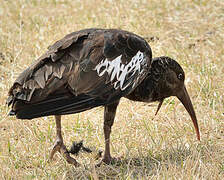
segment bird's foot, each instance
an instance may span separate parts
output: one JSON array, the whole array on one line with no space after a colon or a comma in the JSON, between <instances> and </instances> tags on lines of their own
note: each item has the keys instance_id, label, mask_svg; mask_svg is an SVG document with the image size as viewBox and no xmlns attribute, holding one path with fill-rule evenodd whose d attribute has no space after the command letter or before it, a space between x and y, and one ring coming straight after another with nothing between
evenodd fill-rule
<instances>
[{"instance_id":1,"label":"bird's foot","mask_svg":"<svg viewBox=\"0 0 224 180\"><path fill-rule=\"evenodd\" d=\"M56 139L56 140L50 154L50 160L52 161L54 156L57 151L59 152L60 149L63 143L63 140L59 139Z\"/></svg>"},{"instance_id":2,"label":"bird's foot","mask_svg":"<svg viewBox=\"0 0 224 180\"><path fill-rule=\"evenodd\" d=\"M50 154L50 160L52 160L54 155L57 151L60 152L68 163L73 165L77 167L80 165L75 159L71 157L66 147L63 142L63 140L59 139L58 138L55 142L55 143Z\"/></svg>"},{"instance_id":3,"label":"bird's foot","mask_svg":"<svg viewBox=\"0 0 224 180\"><path fill-rule=\"evenodd\" d=\"M77 167L81 165L75 160L75 159L71 157L65 145L63 143L61 147L60 146L60 151L59 151L63 156L68 163L73 165Z\"/></svg>"},{"instance_id":4,"label":"bird's foot","mask_svg":"<svg viewBox=\"0 0 224 180\"><path fill-rule=\"evenodd\" d=\"M106 157L102 157L104 158L96 165L97 167L101 166L101 164L113 165L116 164L122 160L119 158Z\"/></svg>"}]
</instances>

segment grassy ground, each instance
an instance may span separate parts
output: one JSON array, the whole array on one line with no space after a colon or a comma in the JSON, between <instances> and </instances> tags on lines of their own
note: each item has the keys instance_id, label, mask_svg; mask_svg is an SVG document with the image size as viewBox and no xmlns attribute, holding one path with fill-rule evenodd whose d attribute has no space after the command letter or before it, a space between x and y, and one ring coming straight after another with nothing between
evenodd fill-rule
<instances>
[{"instance_id":1,"label":"grassy ground","mask_svg":"<svg viewBox=\"0 0 224 180\"><path fill-rule=\"evenodd\" d=\"M181 1L171 0L136 1L126 0L115 1L107 0L45 0L0 0L0 149L0 179L96 179L100 178L143 179L222 179L224 175L224 58L223 40L224 36L224 2L220 0L185 0ZM92 155L81 154L76 158L83 166L75 168L65 162L58 153L53 162L49 163L49 153L54 141L55 133L55 125L53 117L41 118L29 121L24 121L6 116L9 110L5 105L8 90L19 73L46 50L48 46L68 33L88 27L119 28L134 32L146 38L153 49L153 56L167 55L177 60L182 66L186 73L186 84L197 114L202 137L201 142L197 141L192 122L180 102L174 97L167 99L157 117L154 118L157 103L149 105L142 103L135 103L123 98L120 104L111 136L112 142L112 155L123 158L120 164L109 166L94 167L96 161ZM72 141L84 139L86 145L100 149L104 149L104 140L102 128L103 120L103 108L100 107L83 113L63 117L63 133L66 145L70 145Z\"/></svg>"}]
</instances>

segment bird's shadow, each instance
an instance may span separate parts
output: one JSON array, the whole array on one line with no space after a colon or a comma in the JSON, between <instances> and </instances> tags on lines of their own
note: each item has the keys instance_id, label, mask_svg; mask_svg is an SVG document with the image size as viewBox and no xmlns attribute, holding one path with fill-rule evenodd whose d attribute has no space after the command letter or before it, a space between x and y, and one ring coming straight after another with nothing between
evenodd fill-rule
<instances>
[{"instance_id":1,"label":"bird's shadow","mask_svg":"<svg viewBox=\"0 0 224 180\"><path fill-rule=\"evenodd\" d=\"M119 179L123 177L128 174L134 179L147 176L147 177L152 176L158 173L162 169L168 169L170 165L175 165L181 167L183 166L183 162L193 154L191 150L187 148L178 148L172 149L162 151L156 155L149 154L144 156L135 157L131 156L123 158L109 165L103 164L99 167L94 166L93 164L85 165L79 168L75 168L68 172L67 175L68 179L72 178L79 179L86 179L91 179L95 177L105 179Z\"/></svg>"}]
</instances>

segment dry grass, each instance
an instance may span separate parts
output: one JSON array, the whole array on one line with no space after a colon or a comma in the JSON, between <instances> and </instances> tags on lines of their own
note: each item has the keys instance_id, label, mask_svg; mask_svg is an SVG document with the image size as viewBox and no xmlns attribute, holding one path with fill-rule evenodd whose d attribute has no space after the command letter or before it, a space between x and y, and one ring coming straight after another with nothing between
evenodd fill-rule
<instances>
[{"instance_id":1,"label":"dry grass","mask_svg":"<svg viewBox=\"0 0 224 180\"><path fill-rule=\"evenodd\" d=\"M73 0L6 0L0 0L0 135L0 179L96 179L100 178L141 179L222 179L224 175L224 60L223 40L224 36L224 4L222 0L186 0L182 1L170 0L135 1L127 0L114 1L108 0ZM52 117L41 118L30 121L23 121L7 116L8 109L5 105L8 90L19 73L46 50L48 46L68 33L74 31L89 27L120 28L131 31L143 36L150 41L150 37L157 37L154 42L149 42L153 50L153 56L167 55L177 59L186 72L186 84L192 99L198 117L202 138L200 142L196 140L196 136L189 116L176 98L172 97L168 99L157 117L153 118L157 103L151 105L140 103L134 103L123 99L119 107L112 133L112 155L121 156L122 160L121 164L110 166L105 166L95 169L93 164L97 163L91 155L81 154L76 158L84 165L79 168L75 168L65 162L59 154L52 163L48 162L49 152L54 140L55 132L55 124ZM103 108L97 108L80 114L63 117L63 127L65 143L69 146L72 141L84 139L86 144L97 149L104 149L104 139L102 129Z\"/></svg>"}]
</instances>

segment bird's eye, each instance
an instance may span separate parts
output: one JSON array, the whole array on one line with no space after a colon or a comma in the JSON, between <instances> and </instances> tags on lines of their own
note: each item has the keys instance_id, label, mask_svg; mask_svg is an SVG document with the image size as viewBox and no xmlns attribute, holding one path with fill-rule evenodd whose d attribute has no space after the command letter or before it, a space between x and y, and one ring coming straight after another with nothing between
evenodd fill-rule
<instances>
[{"instance_id":1,"label":"bird's eye","mask_svg":"<svg viewBox=\"0 0 224 180\"><path fill-rule=\"evenodd\" d=\"M178 73L178 78L179 80L183 80L183 74L181 72L179 75Z\"/></svg>"}]
</instances>

